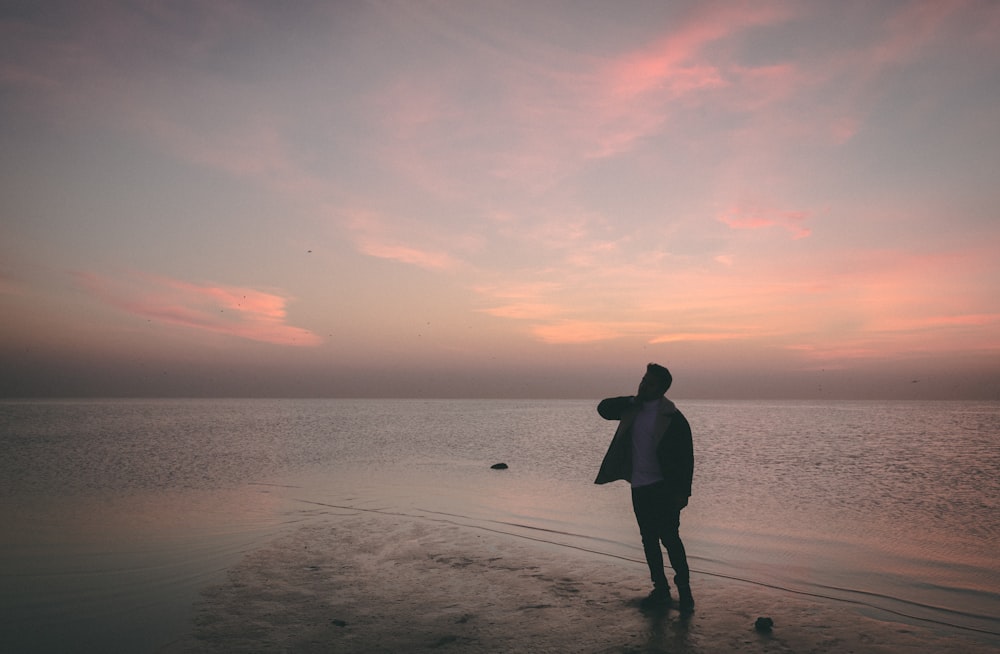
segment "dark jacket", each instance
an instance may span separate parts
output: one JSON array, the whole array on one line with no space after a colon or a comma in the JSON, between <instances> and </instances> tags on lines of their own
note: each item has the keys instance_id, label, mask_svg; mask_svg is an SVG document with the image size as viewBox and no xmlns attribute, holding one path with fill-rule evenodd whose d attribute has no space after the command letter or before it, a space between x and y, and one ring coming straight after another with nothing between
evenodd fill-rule
<instances>
[{"instance_id":1,"label":"dark jacket","mask_svg":"<svg viewBox=\"0 0 1000 654\"><path fill-rule=\"evenodd\" d=\"M658 442L656 453L664 478L670 492L687 497L691 495L694 462L691 430L688 421L669 399L663 398L655 425ZM598 406L598 412L604 419L621 421L618 427L603 461L595 483L602 484L618 480L632 481L632 425L641 406L632 395L602 400Z\"/></svg>"}]
</instances>

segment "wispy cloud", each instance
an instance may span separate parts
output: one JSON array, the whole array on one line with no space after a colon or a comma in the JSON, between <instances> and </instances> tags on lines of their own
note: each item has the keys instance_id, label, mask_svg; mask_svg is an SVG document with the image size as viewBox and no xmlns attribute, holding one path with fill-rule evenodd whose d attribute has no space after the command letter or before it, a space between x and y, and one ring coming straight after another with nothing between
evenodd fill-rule
<instances>
[{"instance_id":1,"label":"wispy cloud","mask_svg":"<svg viewBox=\"0 0 1000 654\"><path fill-rule=\"evenodd\" d=\"M706 54L709 47L753 28L786 20L788 13L775 4L756 3L733 5L707 5L696 9L655 43L624 54L603 65L596 71L593 97L586 107L598 117L589 127L598 145L589 155L599 157L615 155L629 149L641 138L661 130L672 114L688 109L688 101L694 98L705 98L709 92L733 86L736 80L725 59L714 60ZM753 74L744 70L744 77L752 80ZM745 97L746 88L737 97Z\"/></svg>"},{"instance_id":2,"label":"wispy cloud","mask_svg":"<svg viewBox=\"0 0 1000 654\"><path fill-rule=\"evenodd\" d=\"M575 320L567 319L538 324L534 324L530 329L532 334L542 342L550 344L580 344L611 340L649 331L656 328L654 324L646 322L624 322Z\"/></svg>"},{"instance_id":3,"label":"wispy cloud","mask_svg":"<svg viewBox=\"0 0 1000 654\"><path fill-rule=\"evenodd\" d=\"M560 314L563 312L562 308L551 304L521 302L517 303L510 303L481 310L485 313L496 317L520 320L538 320L547 319Z\"/></svg>"},{"instance_id":4,"label":"wispy cloud","mask_svg":"<svg viewBox=\"0 0 1000 654\"><path fill-rule=\"evenodd\" d=\"M681 19L665 25L662 36L619 53L596 56L525 42L518 32L497 31L486 44L449 34L467 46L467 63L414 71L406 67L406 76L383 87L376 97L381 130L387 137L378 153L384 162L430 192L454 198L476 193L480 184L509 183L511 193L546 193L595 161L618 157L635 149L645 138L661 134L673 117L696 108L719 90L734 88L725 101L727 107L748 97L778 99L782 96L776 89L788 87L789 68L739 66L719 55L711 56L711 49L756 28L786 20L789 13L777 3L745 5L707 5L680 12ZM488 88L481 88L483 78L491 80ZM475 101L480 94L489 100Z\"/></svg>"},{"instance_id":5,"label":"wispy cloud","mask_svg":"<svg viewBox=\"0 0 1000 654\"><path fill-rule=\"evenodd\" d=\"M745 339L751 336L747 333L721 333L706 332L702 333L671 333L656 337L648 341L652 344L663 343L688 342L712 342Z\"/></svg>"},{"instance_id":6,"label":"wispy cloud","mask_svg":"<svg viewBox=\"0 0 1000 654\"><path fill-rule=\"evenodd\" d=\"M274 293L251 288L194 283L181 280L136 273L114 278L90 272L82 272L75 275L83 289L106 304L140 317L201 330L281 345L314 346L322 342L319 336L305 329L288 325L286 306L290 298Z\"/></svg>"},{"instance_id":7,"label":"wispy cloud","mask_svg":"<svg viewBox=\"0 0 1000 654\"><path fill-rule=\"evenodd\" d=\"M359 251L373 257L391 260L431 270L450 270L460 266L460 261L446 251L430 249L414 243L406 242L402 235L406 232L399 223L394 230L381 216L372 211L350 211L350 216L345 222L345 227L353 239Z\"/></svg>"},{"instance_id":8,"label":"wispy cloud","mask_svg":"<svg viewBox=\"0 0 1000 654\"><path fill-rule=\"evenodd\" d=\"M810 217L810 213L805 211L785 211L757 208L736 207L718 216L719 220L734 229L743 230L753 230L774 227L781 227L791 233L793 239L807 238L811 233L810 229L802 225Z\"/></svg>"},{"instance_id":9,"label":"wispy cloud","mask_svg":"<svg viewBox=\"0 0 1000 654\"><path fill-rule=\"evenodd\" d=\"M567 308L554 300L562 288L562 284L552 281L533 281L518 283L508 281L503 284L478 284L473 286L473 290L481 297L483 302L489 305L479 311L496 317L521 321L543 321L561 318L566 315Z\"/></svg>"}]
</instances>

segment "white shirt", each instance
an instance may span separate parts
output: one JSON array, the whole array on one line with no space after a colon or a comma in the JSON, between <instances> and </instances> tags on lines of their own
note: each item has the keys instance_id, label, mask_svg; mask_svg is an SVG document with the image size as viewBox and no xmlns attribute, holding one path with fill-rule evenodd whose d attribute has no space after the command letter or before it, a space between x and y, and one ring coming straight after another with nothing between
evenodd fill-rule
<instances>
[{"instance_id":1,"label":"white shirt","mask_svg":"<svg viewBox=\"0 0 1000 654\"><path fill-rule=\"evenodd\" d=\"M659 399L644 402L632 425L632 475L631 486L635 488L649 485L660 481L664 479L656 454L656 447L658 443L656 438L655 427L661 404Z\"/></svg>"}]
</instances>

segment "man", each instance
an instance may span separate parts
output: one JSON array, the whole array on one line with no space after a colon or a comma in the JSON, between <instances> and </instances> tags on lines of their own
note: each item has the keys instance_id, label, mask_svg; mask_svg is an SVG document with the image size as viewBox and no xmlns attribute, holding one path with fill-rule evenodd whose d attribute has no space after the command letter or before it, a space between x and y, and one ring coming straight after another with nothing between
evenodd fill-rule
<instances>
[{"instance_id":1,"label":"man","mask_svg":"<svg viewBox=\"0 0 1000 654\"><path fill-rule=\"evenodd\" d=\"M635 395L605 399L598 404L598 412L604 419L621 421L603 461L595 483L602 484L618 480L630 481L632 489L632 502L654 590L640 603L643 608L667 606L671 603L670 587L665 573L660 543L665 547L673 570L679 597L679 609L683 612L694 611L694 602L690 587L690 575L684 546L679 535L680 511L687 505L691 490L693 471L693 447L690 426L685 417L665 395L672 382L672 377L667 368L650 362Z\"/></svg>"}]
</instances>

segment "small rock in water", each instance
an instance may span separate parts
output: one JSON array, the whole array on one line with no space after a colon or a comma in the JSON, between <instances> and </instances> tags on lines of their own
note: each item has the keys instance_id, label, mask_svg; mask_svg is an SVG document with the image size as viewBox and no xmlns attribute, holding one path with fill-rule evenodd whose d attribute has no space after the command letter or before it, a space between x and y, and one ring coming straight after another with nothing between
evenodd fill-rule
<instances>
[{"instance_id":1,"label":"small rock in water","mask_svg":"<svg viewBox=\"0 0 1000 654\"><path fill-rule=\"evenodd\" d=\"M774 624L773 620L769 617L758 617L754 624L755 630L763 633L770 632Z\"/></svg>"},{"instance_id":2,"label":"small rock in water","mask_svg":"<svg viewBox=\"0 0 1000 654\"><path fill-rule=\"evenodd\" d=\"M508 469L508 465L505 463L500 462L502 463L497 463L491 466L491 469L500 470Z\"/></svg>"}]
</instances>

